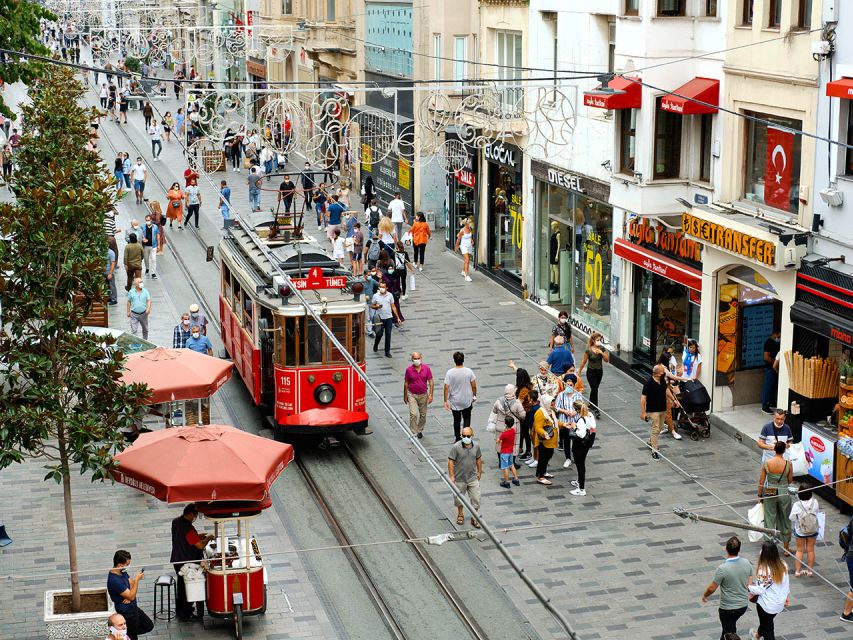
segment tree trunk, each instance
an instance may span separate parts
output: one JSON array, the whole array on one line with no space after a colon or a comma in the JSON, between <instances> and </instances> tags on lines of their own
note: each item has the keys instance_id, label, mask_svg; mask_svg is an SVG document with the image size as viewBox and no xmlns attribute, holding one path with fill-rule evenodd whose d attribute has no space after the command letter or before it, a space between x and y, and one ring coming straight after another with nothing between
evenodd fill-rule
<instances>
[{"instance_id":1,"label":"tree trunk","mask_svg":"<svg viewBox=\"0 0 853 640\"><path fill-rule=\"evenodd\" d=\"M78 613L81 609L81 598L78 568L76 536L72 505L70 470L67 447L64 430L61 426L58 430L58 442L63 490L64 509L66 526L72 597L72 611Z\"/></svg>"}]
</instances>

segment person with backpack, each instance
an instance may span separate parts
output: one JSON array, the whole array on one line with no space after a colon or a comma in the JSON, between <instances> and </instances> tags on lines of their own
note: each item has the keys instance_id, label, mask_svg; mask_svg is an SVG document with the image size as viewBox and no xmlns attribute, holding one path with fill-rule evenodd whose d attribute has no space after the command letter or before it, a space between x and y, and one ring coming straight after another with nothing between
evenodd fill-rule
<instances>
[{"instance_id":1,"label":"person with backpack","mask_svg":"<svg viewBox=\"0 0 853 640\"><path fill-rule=\"evenodd\" d=\"M368 226L370 234L377 233L381 216L381 211L375 198L371 198L368 205L365 210L366 216L366 222Z\"/></svg>"},{"instance_id":2,"label":"person with backpack","mask_svg":"<svg viewBox=\"0 0 853 640\"><path fill-rule=\"evenodd\" d=\"M378 235L378 231L374 229L371 234L371 238L366 242L365 246L367 249L366 255L367 261L367 266L368 270L374 270L379 260L382 247Z\"/></svg>"},{"instance_id":3,"label":"person with backpack","mask_svg":"<svg viewBox=\"0 0 853 640\"><path fill-rule=\"evenodd\" d=\"M796 546L795 578L804 575L813 576L812 568L815 562L815 544L819 529L818 515L819 507L818 502L809 486L801 483L798 488L797 500L793 504L789 518L792 522ZM807 564L805 570L801 570L804 553L807 557Z\"/></svg>"},{"instance_id":4,"label":"person with backpack","mask_svg":"<svg viewBox=\"0 0 853 640\"><path fill-rule=\"evenodd\" d=\"M786 552L790 552L791 522L789 515L791 508L791 498L786 487L793 482L793 473L791 463L783 457L787 448L786 442L780 441L775 444L775 456L762 464L758 488L758 499L764 504L765 520L765 527L769 529L775 529L779 531L779 538L783 543Z\"/></svg>"}]
</instances>

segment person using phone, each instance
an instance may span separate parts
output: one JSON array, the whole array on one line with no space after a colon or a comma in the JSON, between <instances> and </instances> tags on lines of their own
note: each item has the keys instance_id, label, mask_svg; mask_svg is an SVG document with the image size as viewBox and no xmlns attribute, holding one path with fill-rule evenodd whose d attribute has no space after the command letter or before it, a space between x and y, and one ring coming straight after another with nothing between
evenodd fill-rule
<instances>
[{"instance_id":1,"label":"person using phone","mask_svg":"<svg viewBox=\"0 0 853 640\"><path fill-rule=\"evenodd\" d=\"M154 624L144 611L138 607L137 596L139 583L144 577L144 569L140 570L135 577L130 577L127 570L131 561L131 554L125 550L117 550L114 555L113 562L114 566L108 574L107 583L108 594L114 604L115 611L123 616L126 622L126 637L130 640L137 640L138 636L146 634L153 630Z\"/></svg>"}]
</instances>

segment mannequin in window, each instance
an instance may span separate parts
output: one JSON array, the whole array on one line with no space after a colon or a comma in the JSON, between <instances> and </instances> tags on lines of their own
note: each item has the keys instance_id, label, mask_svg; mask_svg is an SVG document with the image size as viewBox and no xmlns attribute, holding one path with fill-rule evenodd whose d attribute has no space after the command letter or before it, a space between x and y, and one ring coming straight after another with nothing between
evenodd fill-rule
<instances>
[{"instance_id":1,"label":"mannequin in window","mask_svg":"<svg viewBox=\"0 0 853 640\"><path fill-rule=\"evenodd\" d=\"M560 226L558 221L551 221L551 231L549 249L550 292L554 293L559 293L559 256L561 241Z\"/></svg>"}]
</instances>

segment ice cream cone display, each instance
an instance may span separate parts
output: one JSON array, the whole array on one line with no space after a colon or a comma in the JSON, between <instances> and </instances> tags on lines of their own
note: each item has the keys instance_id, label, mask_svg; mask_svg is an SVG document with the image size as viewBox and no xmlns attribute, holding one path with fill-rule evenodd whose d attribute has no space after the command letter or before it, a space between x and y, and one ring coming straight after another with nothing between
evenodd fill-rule
<instances>
[{"instance_id":1,"label":"ice cream cone display","mask_svg":"<svg viewBox=\"0 0 853 640\"><path fill-rule=\"evenodd\" d=\"M784 355L789 377L790 389L796 393L808 398L827 398L834 397L838 394L839 384L839 373L837 365L833 360L817 357L806 358L799 353L788 351Z\"/></svg>"}]
</instances>

